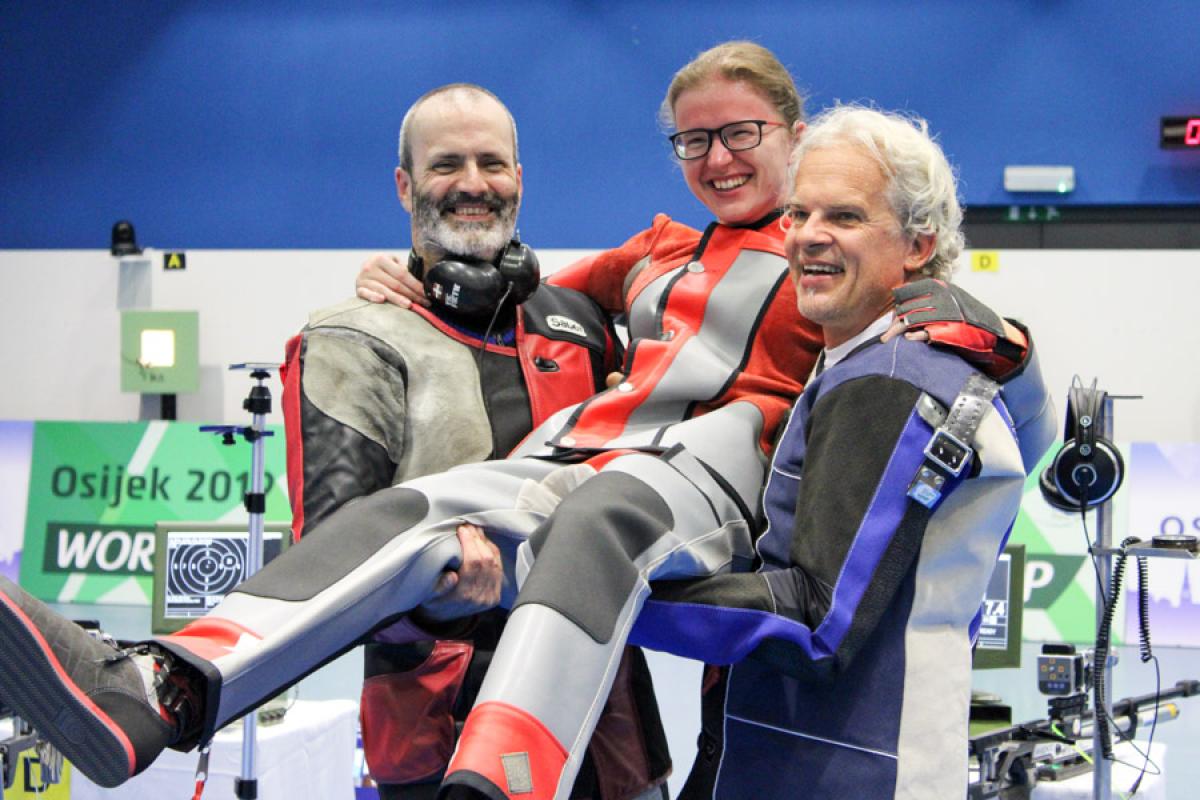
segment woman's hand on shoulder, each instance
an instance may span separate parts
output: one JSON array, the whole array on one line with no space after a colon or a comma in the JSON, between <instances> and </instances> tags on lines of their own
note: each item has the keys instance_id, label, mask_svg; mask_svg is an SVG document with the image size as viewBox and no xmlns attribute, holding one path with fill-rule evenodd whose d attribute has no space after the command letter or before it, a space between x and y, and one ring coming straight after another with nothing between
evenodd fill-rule
<instances>
[{"instance_id":1,"label":"woman's hand on shoulder","mask_svg":"<svg viewBox=\"0 0 1200 800\"><path fill-rule=\"evenodd\" d=\"M356 293L358 297L373 303L391 303L401 308L409 309L414 302L428 307L429 301L425 298L423 284L410 274L406 263L396 256L384 253L375 253L362 263L356 282Z\"/></svg>"}]
</instances>

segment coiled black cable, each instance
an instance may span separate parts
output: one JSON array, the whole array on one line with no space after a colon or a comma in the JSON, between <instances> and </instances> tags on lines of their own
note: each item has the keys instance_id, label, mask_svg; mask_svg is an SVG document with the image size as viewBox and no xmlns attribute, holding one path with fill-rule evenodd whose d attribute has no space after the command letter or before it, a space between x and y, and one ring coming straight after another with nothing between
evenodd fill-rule
<instances>
[{"instance_id":1,"label":"coiled black cable","mask_svg":"<svg viewBox=\"0 0 1200 800\"><path fill-rule=\"evenodd\" d=\"M1110 597L1098 595L1103 605L1104 611L1097 634L1093 662L1094 706L1094 721L1099 735L1102 754L1105 759L1112 760L1113 756L1107 696L1108 689L1105 673L1111 647L1111 628L1120 594L1125 566L1128 555L1127 548L1142 541L1136 537L1127 537L1120 545L1120 553L1114 566ZM1142 662L1148 662L1152 657L1150 641L1148 595L1148 569L1144 558L1138 557L1139 599L1139 651Z\"/></svg>"},{"instance_id":2,"label":"coiled black cable","mask_svg":"<svg viewBox=\"0 0 1200 800\"><path fill-rule=\"evenodd\" d=\"M1103 612L1096 638L1096 644L1093 655L1094 713L1094 720L1099 736L1103 757L1108 760L1112 760L1112 747L1107 715L1107 682L1105 678L1110 649L1112 619L1115 612L1126 559L1123 552L1115 563L1110 597L1099 596L1099 602L1103 603Z\"/></svg>"},{"instance_id":3,"label":"coiled black cable","mask_svg":"<svg viewBox=\"0 0 1200 800\"><path fill-rule=\"evenodd\" d=\"M1138 606L1139 622L1139 655L1141 663L1148 663L1153 657L1150 641L1149 610L1149 588L1148 565L1147 559L1138 556L1137 561L1139 602Z\"/></svg>"}]
</instances>

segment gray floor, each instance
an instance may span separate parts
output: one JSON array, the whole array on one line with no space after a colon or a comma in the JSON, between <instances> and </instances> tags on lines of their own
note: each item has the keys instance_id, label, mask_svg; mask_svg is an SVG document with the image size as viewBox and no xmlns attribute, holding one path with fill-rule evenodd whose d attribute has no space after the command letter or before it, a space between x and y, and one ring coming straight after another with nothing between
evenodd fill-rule
<instances>
[{"instance_id":1,"label":"gray floor","mask_svg":"<svg viewBox=\"0 0 1200 800\"><path fill-rule=\"evenodd\" d=\"M676 767L670 784L673 795L680 787L692 760L699 717L696 701L700 684L700 665L652 652L650 661ZM1200 783L1200 697L1179 701L1180 718L1159 725L1154 739L1167 745L1167 792L1169 800L1192 800ZM1014 722L1037 720L1046 716L1046 698L1036 690L1036 658L1041 645L1025 644L1020 668L976 672L975 688L997 695L1013 708ZM360 650L353 650L299 683L298 696L305 699L358 698L361 686L362 659ZM145 637L149 629L149 608L114 606L74 606L58 606L58 610L76 619L96 619L116 638L137 639ZM1156 687L1153 666L1139 662L1136 647L1117 648L1119 662L1114 671L1113 699L1152 693ZM1162 647L1154 649L1160 663L1163 688L1169 688L1182 679L1200 679L1200 650ZM1149 729L1141 729L1139 740L1144 741ZM1126 791L1129 787L1114 786L1114 790Z\"/></svg>"}]
</instances>

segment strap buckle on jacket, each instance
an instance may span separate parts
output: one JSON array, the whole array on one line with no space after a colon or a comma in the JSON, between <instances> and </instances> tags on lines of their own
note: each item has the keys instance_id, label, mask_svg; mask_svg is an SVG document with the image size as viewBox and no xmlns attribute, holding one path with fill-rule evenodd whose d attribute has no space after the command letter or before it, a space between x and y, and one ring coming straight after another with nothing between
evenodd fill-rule
<instances>
[{"instance_id":1,"label":"strap buckle on jacket","mask_svg":"<svg viewBox=\"0 0 1200 800\"><path fill-rule=\"evenodd\" d=\"M973 443L976 432L999 387L996 382L977 373L970 376L948 412L941 404L927 394L923 394L918 402L918 412L935 430L924 450L924 459L907 491L907 496L931 510L940 502L949 480L959 477L969 464L974 454Z\"/></svg>"}]
</instances>

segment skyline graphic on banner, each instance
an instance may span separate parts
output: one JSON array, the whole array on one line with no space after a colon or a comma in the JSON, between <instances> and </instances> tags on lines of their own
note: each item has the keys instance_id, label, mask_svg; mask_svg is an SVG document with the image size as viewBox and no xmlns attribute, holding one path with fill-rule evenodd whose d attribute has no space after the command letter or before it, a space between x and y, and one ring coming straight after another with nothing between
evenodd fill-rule
<instances>
[{"instance_id":1,"label":"skyline graphic on banner","mask_svg":"<svg viewBox=\"0 0 1200 800\"><path fill-rule=\"evenodd\" d=\"M1186 534L1200 537L1200 500L1195 489L1200 483L1200 444L1186 443L1177 444L1136 442L1131 445L1131 466L1126 490L1130 499L1128 535L1147 541L1160 534ZM1179 646L1200 646L1200 560L1158 557L1147 559L1149 578L1148 605L1152 643ZM1131 560L1126 566L1123 602L1126 608L1126 641L1136 640L1138 623L1137 607L1138 593L1135 564Z\"/></svg>"}]
</instances>

